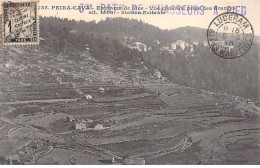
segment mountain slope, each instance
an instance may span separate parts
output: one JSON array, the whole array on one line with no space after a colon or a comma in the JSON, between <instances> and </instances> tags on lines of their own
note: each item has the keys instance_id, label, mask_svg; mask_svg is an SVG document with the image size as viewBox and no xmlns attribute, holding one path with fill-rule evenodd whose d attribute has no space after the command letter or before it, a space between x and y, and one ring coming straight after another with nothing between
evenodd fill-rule
<instances>
[{"instance_id":1,"label":"mountain slope","mask_svg":"<svg viewBox=\"0 0 260 168\"><path fill-rule=\"evenodd\" d=\"M162 63L159 67L165 65L166 58L173 59L171 55L160 55L135 51L124 46L113 35L98 31L95 23L80 23L53 18L44 18L41 29L43 40L39 46L24 46L0 47L0 138L0 164L10 164L6 158L14 157L20 160L17 164L113 164L112 160L115 160L115 164L123 164L125 157L130 159L136 157L144 159L146 164L259 164L259 120L259 108L245 99L224 93L215 93L175 84L165 79L160 73L147 63L142 62L151 54L150 58ZM217 66L207 65L208 70L194 71L194 76L199 72L204 72L203 76L210 76L209 72L216 68L231 65L223 60L215 65ZM174 61L173 68L185 65L190 65L183 53L179 53ZM194 68L206 65L209 48L203 48L204 54L196 60L198 64ZM176 80L189 81L180 76L182 71L188 70L186 66L177 73ZM67 29L71 27L78 30L78 35L70 34ZM210 61L214 61L218 57L212 57ZM167 64L167 68L171 69L171 64ZM87 28L96 30L88 32ZM162 60L160 56L167 56ZM240 64L233 63L233 67ZM86 49L89 44L90 51ZM240 65L235 70L240 70Z\"/></svg>"}]
</instances>

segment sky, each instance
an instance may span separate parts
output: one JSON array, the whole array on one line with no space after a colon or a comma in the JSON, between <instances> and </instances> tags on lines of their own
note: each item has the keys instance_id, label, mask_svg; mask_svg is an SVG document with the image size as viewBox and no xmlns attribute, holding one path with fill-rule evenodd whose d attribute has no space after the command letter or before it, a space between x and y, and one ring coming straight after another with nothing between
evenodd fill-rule
<instances>
[{"instance_id":1,"label":"sky","mask_svg":"<svg viewBox=\"0 0 260 168\"><path fill-rule=\"evenodd\" d=\"M208 7L221 6L219 7L230 6L246 6L246 13L245 17L249 20L252 25L254 29L255 35L260 36L260 24L259 20L260 14L259 15L260 4L260 0L130 0L67 0L41 0L39 5L43 6L47 6L51 9L52 6L79 6L80 3L87 4L91 4L95 7L101 4L123 4L128 6L132 6L132 4L141 4L146 7L148 7L151 5L175 5L173 6L182 5L196 5L200 6L203 5ZM68 10L70 11L62 10L40 10L39 13L42 16L56 16L62 18L66 18L78 20L92 21L94 20L98 21L106 19L106 17L121 17L132 18L137 19L156 26L162 29L173 29L181 27L190 26L198 27L203 28L208 28L209 24L217 15L214 15L214 10L206 10L204 15L178 15L174 14L162 15L122 15L118 14L112 15L90 15L85 10L82 14L77 10ZM17 1L31 1L29 0L14 0ZM219 11L219 15L222 11Z\"/></svg>"}]
</instances>

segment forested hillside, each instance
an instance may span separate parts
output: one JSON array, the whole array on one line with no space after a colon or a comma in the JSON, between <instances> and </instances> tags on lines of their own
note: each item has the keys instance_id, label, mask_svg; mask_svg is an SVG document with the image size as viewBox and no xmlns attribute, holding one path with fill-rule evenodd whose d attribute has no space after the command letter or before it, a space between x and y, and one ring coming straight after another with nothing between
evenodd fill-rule
<instances>
[{"instance_id":1,"label":"forested hillside","mask_svg":"<svg viewBox=\"0 0 260 168\"><path fill-rule=\"evenodd\" d=\"M41 47L56 53L64 52L73 54L77 51L85 50L85 44L88 44L94 57L103 62L109 62L121 66L124 61L134 66L141 67L141 61L148 67L158 69L169 79L175 83L207 90L217 92L223 91L232 94L250 98L257 98L258 94L258 70L257 47L258 44L254 43L249 51L245 55L240 58L232 60L226 60L215 55L208 46L199 45L195 47L192 54L188 51L174 52L174 54L169 54L161 51L159 47L169 45L177 40L192 41L206 41L206 30L198 28L190 27L181 28L173 30L163 30L137 20L132 20L120 18L111 19L107 19L98 23L81 21L77 22L73 20L64 20L56 18L41 18L41 35L44 39L41 43ZM153 49L145 53L130 49L123 45L124 41L124 37L131 37L135 41L142 42ZM152 46L154 40L160 40L160 45L156 47ZM68 32L72 29L78 30L77 36Z\"/></svg>"}]
</instances>

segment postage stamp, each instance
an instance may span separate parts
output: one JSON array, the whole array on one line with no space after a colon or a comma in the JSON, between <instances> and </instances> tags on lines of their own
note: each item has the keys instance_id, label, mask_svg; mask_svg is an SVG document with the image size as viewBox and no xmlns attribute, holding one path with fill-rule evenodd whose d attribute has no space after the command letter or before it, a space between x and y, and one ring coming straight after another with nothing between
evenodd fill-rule
<instances>
[{"instance_id":1,"label":"postage stamp","mask_svg":"<svg viewBox=\"0 0 260 168\"><path fill-rule=\"evenodd\" d=\"M33 0L26 1L18 1L10 2L10 1L2 3L2 44L5 45L32 45L39 44L39 26L38 13L37 9L38 1L34 0Z\"/></svg>"},{"instance_id":2,"label":"postage stamp","mask_svg":"<svg viewBox=\"0 0 260 168\"><path fill-rule=\"evenodd\" d=\"M213 52L221 57L228 59L232 59L237 58L245 54L250 48L253 42L254 36L254 31L252 26L248 19L242 15L235 13L231 12L227 12L219 15L213 19L208 28L207 33L207 37L208 43L210 47Z\"/></svg>"}]
</instances>

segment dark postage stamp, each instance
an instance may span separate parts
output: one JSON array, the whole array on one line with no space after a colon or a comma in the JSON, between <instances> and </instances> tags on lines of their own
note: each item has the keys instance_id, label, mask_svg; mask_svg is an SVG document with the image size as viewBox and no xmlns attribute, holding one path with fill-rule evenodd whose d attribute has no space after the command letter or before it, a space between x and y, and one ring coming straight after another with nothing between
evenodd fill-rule
<instances>
[{"instance_id":1,"label":"dark postage stamp","mask_svg":"<svg viewBox=\"0 0 260 168\"><path fill-rule=\"evenodd\" d=\"M30 45L39 44L39 23L38 18L37 3L39 3L35 0L30 0L28 1L18 1L10 2L10 1L2 3L2 7L3 11L2 16L2 44L5 45Z\"/></svg>"},{"instance_id":2,"label":"dark postage stamp","mask_svg":"<svg viewBox=\"0 0 260 168\"><path fill-rule=\"evenodd\" d=\"M250 48L253 42L254 37L254 33L253 28L249 21L243 16L239 14L231 12L227 12L219 15L217 17L213 19L208 28L207 33L208 44L213 52L221 57L228 59L232 59L237 58L245 54Z\"/></svg>"}]
</instances>

